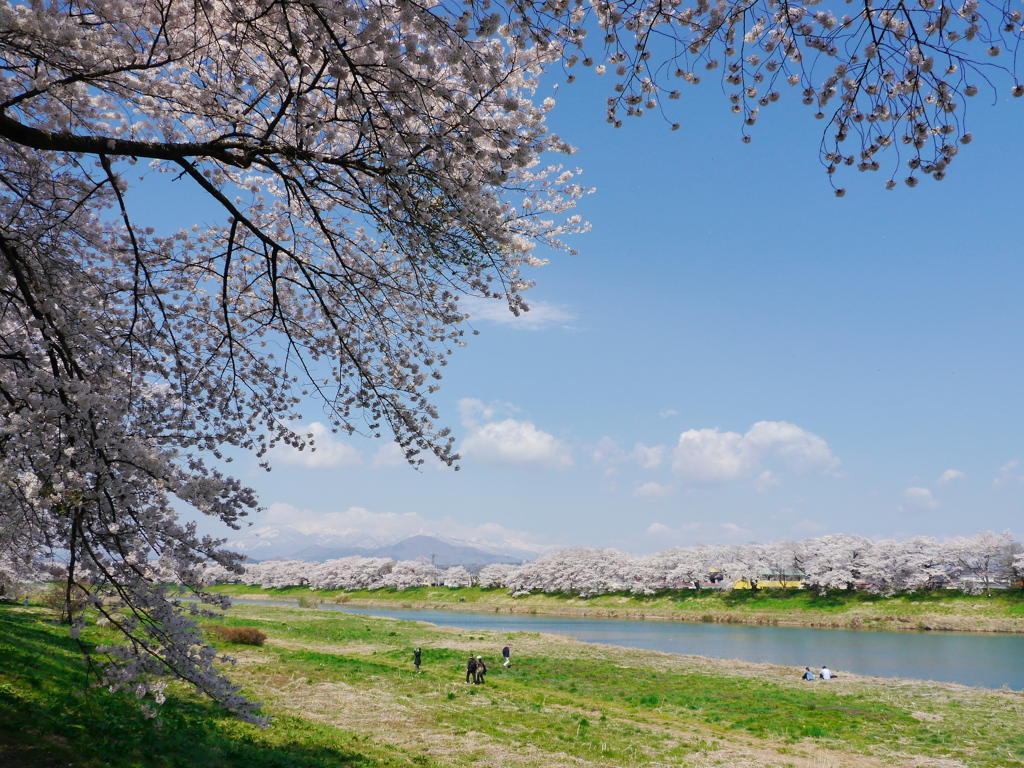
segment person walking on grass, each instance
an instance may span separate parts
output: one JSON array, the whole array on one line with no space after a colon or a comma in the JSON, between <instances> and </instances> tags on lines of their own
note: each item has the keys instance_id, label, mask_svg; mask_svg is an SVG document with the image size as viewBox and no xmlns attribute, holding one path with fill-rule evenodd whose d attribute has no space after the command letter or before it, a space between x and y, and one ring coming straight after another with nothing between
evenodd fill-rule
<instances>
[{"instance_id":1,"label":"person walking on grass","mask_svg":"<svg viewBox=\"0 0 1024 768\"><path fill-rule=\"evenodd\" d=\"M470 655L467 665L466 672L466 683L475 682L477 666L477 659L472 655Z\"/></svg>"},{"instance_id":2,"label":"person walking on grass","mask_svg":"<svg viewBox=\"0 0 1024 768\"><path fill-rule=\"evenodd\" d=\"M413 659L415 668L417 673L421 672L420 665L421 667L421 650L419 647L415 647L413 653Z\"/></svg>"},{"instance_id":3,"label":"person walking on grass","mask_svg":"<svg viewBox=\"0 0 1024 768\"><path fill-rule=\"evenodd\" d=\"M483 684L485 681L485 677L487 669L484 661L481 656L478 655L476 659L476 669L474 679L474 684Z\"/></svg>"},{"instance_id":4,"label":"person walking on grass","mask_svg":"<svg viewBox=\"0 0 1024 768\"><path fill-rule=\"evenodd\" d=\"M511 667L510 656L510 646L506 645L503 649L502 653L504 660L503 665L506 669Z\"/></svg>"}]
</instances>

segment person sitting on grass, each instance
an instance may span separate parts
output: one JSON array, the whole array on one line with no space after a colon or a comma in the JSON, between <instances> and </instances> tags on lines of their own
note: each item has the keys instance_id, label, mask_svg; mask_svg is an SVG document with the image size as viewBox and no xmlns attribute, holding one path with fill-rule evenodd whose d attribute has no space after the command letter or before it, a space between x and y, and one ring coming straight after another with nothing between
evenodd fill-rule
<instances>
[{"instance_id":1,"label":"person sitting on grass","mask_svg":"<svg viewBox=\"0 0 1024 768\"><path fill-rule=\"evenodd\" d=\"M819 673L821 679L826 681L832 679L833 675L831 671L827 666L823 665Z\"/></svg>"},{"instance_id":2,"label":"person sitting on grass","mask_svg":"<svg viewBox=\"0 0 1024 768\"><path fill-rule=\"evenodd\" d=\"M805 667L805 671L802 676L802 680L813 680L817 679L814 673L810 669L809 667Z\"/></svg>"}]
</instances>

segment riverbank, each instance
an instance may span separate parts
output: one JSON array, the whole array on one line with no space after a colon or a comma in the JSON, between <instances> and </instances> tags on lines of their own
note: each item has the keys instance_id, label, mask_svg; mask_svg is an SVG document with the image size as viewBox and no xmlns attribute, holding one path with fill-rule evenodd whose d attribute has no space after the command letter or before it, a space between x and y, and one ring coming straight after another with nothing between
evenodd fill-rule
<instances>
[{"instance_id":1,"label":"riverbank","mask_svg":"<svg viewBox=\"0 0 1024 768\"><path fill-rule=\"evenodd\" d=\"M310 605L317 602L346 604L357 607L535 614L573 617L679 621L819 628L956 631L1002 633L1024 633L1024 597L1018 592L997 592L992 597L964 595L960 593L919 593L888 598L864 593L831 593L823 596L802 590L762 590L758 592L713 590L668 592L654 596L606 595L586 599L570 595L536 594L512 598L504 589L420 587L403 590L319 591L300 586L278 589L225 585L213 590L239 598L278 600L300 600Z\"/></svg>"},{"instance_id":2,"label":"riverbank","mask_svg":"<svg viewBox=\"0 0 1024 768\"><path fill-rule=\"evenodd\" d=\"M1018 730L1024 714L1024 693L906 680L883 680L844 673L831 682L804 683L794 668L591 645L560 636L447 629L423 623L308 609L238 604L219 624L257 628L268 637L262 647L225 644L219 648L238 659L230 674L273 717L273 727L265 732L241 724L173 683L158 726L132 712L131 705L101 688L79 697L84 675L77 647L43 609L0 606L0 710L0 763L18 768L40 768L71 763L80 768L115 765L145 768L335 768L340 765L368 768L459 767L472 764L506 768L589 768L674 766L700 768L1024 768L1024 740ZM464 683L464 664L470 654L483 655L490 667L486 683L476 686ZM509 642L514 649L512 670L501 667L500 648ZM110 637L91 623L85 631L91 642ZM412 668L413 647L422 648L422 674Z\"/></svg>"}]
</instances>

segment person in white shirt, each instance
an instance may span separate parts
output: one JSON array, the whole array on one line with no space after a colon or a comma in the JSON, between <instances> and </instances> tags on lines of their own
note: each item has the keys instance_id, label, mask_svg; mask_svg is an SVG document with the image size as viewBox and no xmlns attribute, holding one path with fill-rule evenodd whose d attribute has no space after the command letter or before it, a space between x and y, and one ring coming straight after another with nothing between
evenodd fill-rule
<instances>
[{"instance_id":1,"label":"person in white shirt","mask_svg":"<svg viewBox=\"0 0 1024 768\"><path fill-rule=\"evenodd\" d=\"M829 680L832 678L832 674L827 666L823 666L820 671L820 676L822 680Z\"/></svg>"}]
</instances>

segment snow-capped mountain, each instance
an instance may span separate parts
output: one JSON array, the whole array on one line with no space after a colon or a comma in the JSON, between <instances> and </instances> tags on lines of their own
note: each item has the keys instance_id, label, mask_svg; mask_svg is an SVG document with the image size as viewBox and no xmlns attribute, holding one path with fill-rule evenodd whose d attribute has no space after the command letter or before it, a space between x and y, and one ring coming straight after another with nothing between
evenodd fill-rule
<instances>
[{"instance_id":1,"label":"snow-capped mountain","mask_svg":"<svg viewBox=\"0 0 1024 768\"><path fill-rule=\"evenodd\" d=\"M337 530L321 528L313 530L273 526L264 526L248 532L245 536L227 542L226 548L246 554L250 561L277 559L293 559L319 562L354 555L366 557L387 557L399 560L409 560L421 557L430 558L438 565L513 563L532 559L545 552L557 548L516 541L487 542L461 540L422 532L408 536L372 537L355 530Z\"/></svg>"}]
</instances>

